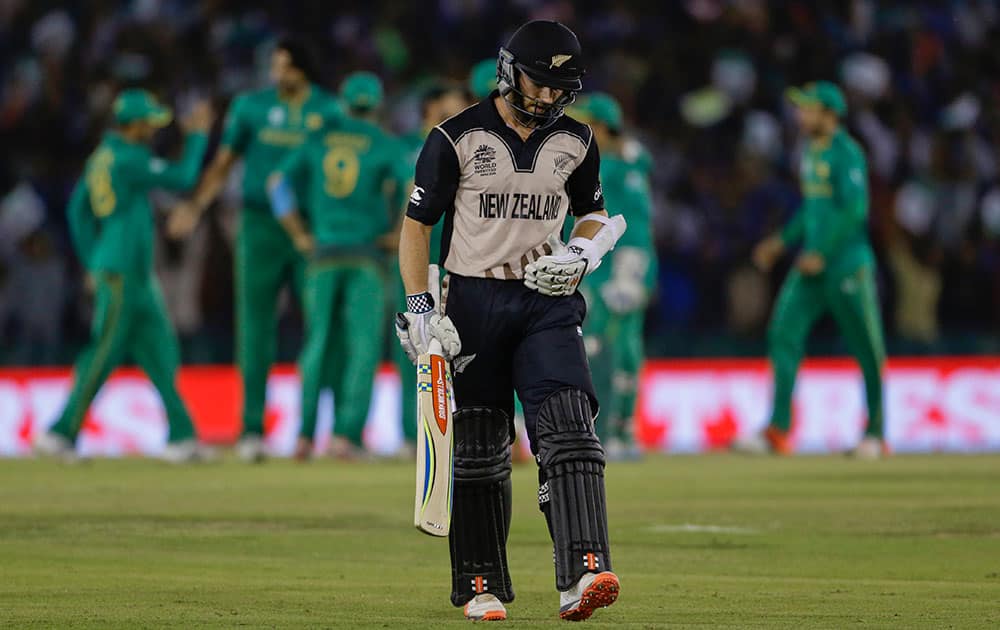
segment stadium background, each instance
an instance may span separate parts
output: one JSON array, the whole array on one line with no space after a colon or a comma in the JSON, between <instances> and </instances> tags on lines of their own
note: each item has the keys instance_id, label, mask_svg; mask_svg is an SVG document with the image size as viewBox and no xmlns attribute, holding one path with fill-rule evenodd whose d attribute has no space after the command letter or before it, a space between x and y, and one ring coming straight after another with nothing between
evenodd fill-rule
<instances>
[{"instance_id":1,"label":"stadium background","mask_svg":"<svg viewBox=\"0 0 1000 630\"><path fill-rule=\"evenodd\" d=\"M420 91L436 79L464 81L472 64L494 53L514 28L528 18L558 18L578 31L590 61L585 88L606 90L621 99L633 132L654 155L655 231L661 266L657 296L648 310L646 340L653 362L645 377L639 430L644 445L686 451L722 446L737 432L761 426L768 406L766 366L758 359L732 360L763 355L765 322L783 270L768 278L753 270L747 257L752 244L787 219L796 206L794 127L782 95L785 87L821 77L838 80L849 94L848 126L868 150L871 167L871 233L879 261L879 282L891 356L916 357L891 363L887 396L889 441L903 450L1000 448L1000 246L1000 189L997 177L1000 135L1000 9L995 2L722 2L551 2L455 0L430 3L338 2L335 9L320 3L144 0L77 3L7 0L0 3L0 340L0 411L0 453L26 453L30 431L57 411L68 377L67 366L86 338L90 310L79 264L71 250L63 209L73 183L104 125L111 99L121 86L146 86L182 111L197 95L211 95L221 113L234 93L265 81L268 47L283 30L306 32L320 45L324 84L333 89L350 70L372 69L384 79L389 97L383 121L398 133L417 127ZM158 243L157 268L188 364L224 365L232 362L232 240L236 206L236 180L190 241ZM798 433L806 451L836 448L855 439L861 423L860 386L849 362L833 359L811 364L797 393ZM105 389L83 437L97 453L156 449L163 423L154 393L127 371ZM207 388L234 393L223 407L194 406L201 431L208 421L221 441L236 424L236 380L223 368L199 368L181 376L186 396ZM297 413L287 374L279 371L271 387L278 399L268 411L273 435L282 435ZM280 359L294 360L302 330L293 299L284 300ZM814 354L839 355L844 351L831 325L819 327L809 348ZM393 375L382 373L376 410L394 413ZM157 142L162 153L176 151L179 135L173 127ZM371 437L388 450L395 433ZM174 199L160 194L156 205L167 209Z\"/></svg>"}]
</instances>

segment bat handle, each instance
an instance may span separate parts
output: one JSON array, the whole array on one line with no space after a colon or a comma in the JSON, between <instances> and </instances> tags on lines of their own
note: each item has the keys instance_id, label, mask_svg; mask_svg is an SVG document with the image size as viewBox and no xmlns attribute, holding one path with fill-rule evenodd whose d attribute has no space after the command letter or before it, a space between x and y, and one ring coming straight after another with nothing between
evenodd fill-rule
<instances>
[{"instance_id":1,"label":"bat handle","mask_svg":"<svg viewBox=\"0 0 1000 630\"><path fill-rule=\"evenodd\" d=\"M428 345L428 353L430 354L444 356L443 351L442 345L438 339L432 338Z\"/></svg>"}]
</instances>

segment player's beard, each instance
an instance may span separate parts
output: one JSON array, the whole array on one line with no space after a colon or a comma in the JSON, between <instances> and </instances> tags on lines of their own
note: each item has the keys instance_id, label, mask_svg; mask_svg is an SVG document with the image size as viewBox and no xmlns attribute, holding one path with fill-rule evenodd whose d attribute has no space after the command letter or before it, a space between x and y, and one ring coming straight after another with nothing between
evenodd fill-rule
<instances>
[{"instance_id":1,"label":"player's beard","mask_svg":"<svg viewBox=\"0 0 1000 630\"><path fill-rule=\"evenodd\" d=\"M554 110L563 108L563 105L556 103L545 103L536 99L530 99L518 90L512 90L503 97L507 104L512 115L522 126L533 129L545 128L551 124L559 117L551 115Z\"/></svg>"}]
</instances>

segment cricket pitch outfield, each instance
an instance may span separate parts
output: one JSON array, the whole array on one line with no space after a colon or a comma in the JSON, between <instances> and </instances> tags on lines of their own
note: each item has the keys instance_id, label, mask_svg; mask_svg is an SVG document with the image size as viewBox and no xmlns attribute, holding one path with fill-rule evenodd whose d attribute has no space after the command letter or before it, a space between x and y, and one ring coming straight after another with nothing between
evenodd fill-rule
<instances>
[{"instance_id":1,"label":"cricket pitch outfield","mask_svg":"<svg viewBox=\"0 0 1000 630\"><path fill-rule=\"evenodd\" d=\"M101 460L72 466L37 460L0 460L0 627L330 627L435 628L468 624L448 600L450 585L447 542L418 534L412 527L413 464L407 463L345 464L321 461L306 466L283 460L253 467L230 460L202 466L174 467L149 460ZM875 463L828 457L758 459L723 456L650 457L641 463L610 464L607 475L613 561L623 585L617 605L597 612L586 625L629 628L1000 628L1000 456L906 456ZM509 608L508 626L559 626L550 545L536 502L535 466L520 465L514 471L514 520L508 548L517 598Z\"/></svg>"}]
</instances>

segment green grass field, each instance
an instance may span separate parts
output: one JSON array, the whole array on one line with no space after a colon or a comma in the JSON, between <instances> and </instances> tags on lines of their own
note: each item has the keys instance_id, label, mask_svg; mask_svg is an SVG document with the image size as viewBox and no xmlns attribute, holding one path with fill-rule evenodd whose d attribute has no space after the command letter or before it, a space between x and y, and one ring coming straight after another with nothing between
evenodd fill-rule
<instances>
[{"instance_id":1,"label":"green grass field","mask_svg":"<svg viewBox=\"0 0 1000 630\"><path fill-rule=\"evenodd\" d=\"M450 585L447 542L420 535L412 527L412 465L400 463L348 465L325 462L303 465L280 461L253 467L234 462L183 468L148 461L126 460L66 466L44 461L0 461L0 627L348 627L415 628L467 624L448 601ZM757 459L710 456L649 459L640 464L612 464L607 473L615 568L622 580L622 596L614 607L596 612L589 626L737 628L1000 628L1000 457L901 457L874 463L831 458ZM535 470L530 464L515 469L515 509L509 551L517 599L509 608L510 626L558 626L550 544L535 499Z\"/></svg>"}]
</instances>

